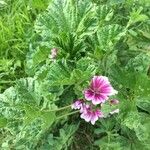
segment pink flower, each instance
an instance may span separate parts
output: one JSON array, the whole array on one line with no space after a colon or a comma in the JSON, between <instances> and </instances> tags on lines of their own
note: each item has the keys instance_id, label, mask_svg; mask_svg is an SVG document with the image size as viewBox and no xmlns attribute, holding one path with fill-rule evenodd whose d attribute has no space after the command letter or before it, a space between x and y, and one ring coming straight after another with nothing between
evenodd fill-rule
<instances>
[{"instance_id":1,"label":"pink flower","mask_svg":"<svg viewBox=\"0 0 150 150\"><path fill-rule=\"evenodd\" d=\"M103 115L101 111L97 109L98 110L92 111L90 107L87 107L87 109L85 109L85 112L84 110L80 117L86 121L87 122L91 122L92 125L93 123L93 126L98 119L103 117Z\"/></svg>"},{"instance_id":2,"label":"pink flower","mask_svg":"<svg viewBox=\"0 0 150 150\"><path fill-rule=\"evenodd\" d=\"M83 103L82 107L80 109L80 113L86 113L91 110L91 109L90 105Z\"/></svg>"},{"instance_id":3,"label":"pink flower","mask_svg":"<svg viewBox=\"0 0 150 150\"><path fill-rule=\"evenodd\" d=\"M83 104L83 100L80 99L76 101L72 104L71 108L74 109L84 109L82 108Z\"/></svg>"},{"instance_id":4,"label":"pink flower","mask_svg":"<svg viewBox=\"0 0 150 150\"><path fill-rule=\"evenodd\" d=\"M82 103L82 106L80 108L80 113L87 112L88 109L90 109L90 106L84 103Z\"/></svg>"},{"instance_id":5,"label":"pink flower","mask_svg":"<svg viewBox=\"0 0 150 150\"><path fill-rule=\"evenodd\" d=\"M110 104L112 105L116 105L119 104L119 101L115 99L111 99L113 100L110 100Z\"/></svg>"},{"instance_id":6,"label":"pink flower","mask_svg":"<svg viewBox=\"0 0 150 150\"><path fill-rule=\"evenodd\" d=\"M51 49L51 53L49 57L49 58L53 60L56 58L58 49L57 48L53 48Z\"/></svg>"},{"instance_id":7,"label":"pink flower","mask_svg":"<svg viewBox=\"0 0 150 150\"><path fill-rule=\"evenodd\" d=\"M94 76L91 82L90 87L86 90L84 91L85 99L91 101L93 101L91 102L95 105L102 103L104 103L107 99L108 101L109 96L117 94L118 92L115 90L114 89L111 85L107 77L103 76Z\"/></svg>"}]
</instances>

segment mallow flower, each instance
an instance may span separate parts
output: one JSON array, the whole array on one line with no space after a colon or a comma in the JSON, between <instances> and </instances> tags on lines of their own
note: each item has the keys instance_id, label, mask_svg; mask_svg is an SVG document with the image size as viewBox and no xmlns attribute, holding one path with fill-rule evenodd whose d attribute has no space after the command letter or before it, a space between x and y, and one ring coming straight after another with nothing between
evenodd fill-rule
<instances>
[{"instance_id":1,"label":"mallow flower","mask_svg":"<svg viewBox=\"0 0 150 150\"><path fill-rule=\"evenodd\" d=\"M83 107L83 100L81 99L79 99L75 101L71 106L71 108L76 110L77 109L82 109Z\"/></svg>"},{"instance_id":2,"label":"mallow flower","mask_svg":"<svg viewBox=\"0 0 150 150\"><path fill-rule=\"evenodd\" d=\"M103 113L99 110L98 109L96 110L92 110L91 107L89 107L84 111L83 111L81 115L79 116L87 122L91 122L91 123L93 126L98 119L103 117Z\"/></svg>"},{"instance_id":3,"label":"mallow flower","mask_svg":"<svg viewBox=\"0 0 150 150\"><path fill-rule=\"evenodd\" d=\"M97 109L96 110L92 110L92 107L84 102L82 99L78 99L80 100L77 100L73 103L71 107L73 108L71 109L79 109L81 114L80 117L86 121L87 122L92 122L90 123L94 125L97 120L102 117L103 117L103 115L101 111Z\"/></svg>"},{"instance_id":4,"label":"mallow flower","mask_svg":"<svg viewBox=\"0 0 150 150\"><path fill-rule=\"evenodd\" d=\"M109 81L107 77L103 76L94 76L92 79L91 83L90 84L89 88L84 91L84 95L86 100L91 101L93 101L91 102L95 105L102 103L104 103L107 99L108 101L109 96L110 96L114 95L118 93L112 86Z\"/></svg>"},{"instance_id":5,"label":"mallow flower","mask_svg":"<svg viewBox=\"0 0 150 150\"><path fill-rule=\"evenodd\" d=\"M107 100L109 99L109 96L114 95L118 93L112 86L109 81L107 77L103 76L94 76L92 79L92 80L89 87L84 91L84 95L85 99L79 99L74 102L71 107L73 108L71 109L78 109L80 113L80 117L86 121L87 122L89 122L94 125L96 121L100 118L107 117L103 115L103 112L101 112L101 109L106 101ZM119 101L115 99L111 99L108 101L110 104L111 105L116 105L120 102ZM108 114L112 114L119 113L119 109L116 109L112 111Z\"/></svg>"}]
</instances>

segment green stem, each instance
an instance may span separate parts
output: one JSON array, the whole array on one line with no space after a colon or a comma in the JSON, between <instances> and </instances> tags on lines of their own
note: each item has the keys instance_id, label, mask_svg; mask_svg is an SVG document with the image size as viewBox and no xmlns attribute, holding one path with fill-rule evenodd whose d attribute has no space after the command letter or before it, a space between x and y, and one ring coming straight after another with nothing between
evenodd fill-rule
<instances>
[{"instance_id":1,"label":"green stem","mask_svg":"<svg viewBox=\"0 0 150 150\"><path fill-rule=\"evenodd\" d=\"M54 110L41 110L44 112L50 112L63 110L69 108L71 108L71 105L67 105L69 106L62 107Z\"/></svg>"},{"instance_id":2,"label":"green stem","mask_svg":"<svg viewBox=\"0 0 150 150\"><path fill-rule=\"evenodd\" d=\"M17 81L0 81L0 84L11 83L15 83Z\"/></svg>"},{"instance_id":3,"label":"green stem","mask_svg":"<svg viewBox=\"0 0 150 150\"><path fill-rule=\"evenodd\" d=\"M108 138L108 143L109 145L111 141L110 140L110 132L107 132Z\"/></svg>"},{"instance_id":4,"label":"green stem","mask_svg":"<svg viewBox=\"0 0 150 150\"><path fill-rule=\"evenodd\" d=\"M75 111L61 116L59 118L58 116L56 120L60 119L67 116L74 114L80 111Z\"/></svg>"}]
</instances>

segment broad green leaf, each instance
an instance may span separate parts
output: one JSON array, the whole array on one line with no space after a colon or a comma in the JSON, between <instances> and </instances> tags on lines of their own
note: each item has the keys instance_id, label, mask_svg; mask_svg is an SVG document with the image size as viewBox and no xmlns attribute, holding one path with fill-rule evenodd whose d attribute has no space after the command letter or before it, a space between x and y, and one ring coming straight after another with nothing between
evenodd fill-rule
<instances>
[{"instance_id":1,"label":"broad green leaf","mask_svg":"<svg viewBox=\"0 0 150 150\"><path fill-rule=\"evenodd\" d=\"M135 111L127 113L127 115L125 117L124 122L123 120L122 124L125 125L132 130L133 128L133 131L135 127L136 129L136 127L141 125L140 122L140 118L137 112Z\"/></svg>"},{"instance_id":2,"label":"broad green leaf","mask_svg":"<svg viewBox=\"0 0 150 150\"><path fill-rule=\"evenodd\" d=\"M47 10L37 18L35 25L36 32L40 34L42 37L44 41L46 41L50 42L52 47L59 47L62 51L62 55L69 56L71 59L75 57L77 52L84 50L84 44L83 42L86 37L93 32L93 28L94 18L93 19L94 13L94 5L87 0L83 1L79 0L80 1L64 0L57 0L51 2Z\"/></svg>"},{"instance_id":3,"label":"broad green leaf","mask_svg":"<svg viewBox=\"0 0 150 150\"><path fill-rule=\"evenodd\" d=\"M149 97L145 98L147 97L143 98L141 97L136 99L137 103L137 106L143 110L149 112L150 114L150 101Z\"/></svg>"},{"instance_id":4,"label":"broad green leaf","mask_svg":"<svg viewBox=\"0 0 150 150\"><path fill-rule=\"evenodd\" d=\"M116 24L112 25L110 25L100 28L97 33L98 41L99 48L104 51L108 51L111 50L120 39L124 34L123 28L120 26Z\"/></svg>"},{"instance_id":5,"label":"broad green leaf","mask_svg":"<svg viewBox=\"0 0 150 150\"><path fill-rule=\"evenodd\" d=\"M70 74L70 70L66 63L60 62L56 62L51 64L47 75L47 79L50 85L53 86L69 85L70 84L69 80Z\"/></svg>"},{"instance_id":6,"label":"broad green leaf","mask_svg":"<svg viewBox=\"0 0 150 150\"><path fill-rule=\"evenodd\" d=\"M95 74L97 67L94 65L96 65L93 61L93 60L86 58L88 59L84 58L82 59L81 59L77 62L76 69L75 69L71 72L71 76L70 78L71 82L77 84L77 83L81 83L88 80L94 75L95 75ZM89 60L91 63L89 66L87 63Z\"/></svg>"},{"instance_id":7,"label":"broad green leaf","mask_svg":"<svg viewBox=\"0 0 150 150\"><path fill-rule=\"evenodd\" d=\"M133 71L140 73L145 73L146 75L149 67L150 61L150 56L149 55L144 53L140 53L140 54L135 57L136 58L131 58L128 62L128 64L126 66L127 69Z\"/></svg>"},{"instance_id":8,"label":"broad green leaf","mask_svg":"<svg viewBox=\"0 0 150 150\"><path fill-rule=\"evenodd\" d=\"M51 112L41 112L41 118L43 119L43 123L44 122L42 127L45 129L47 129L52 125L56 118L55 112L53 111Z\"/></svg>"},{"instance_id":9,"label":"broad green leaf","mask_svg":"<svg viewBox=\"0 0 150 150\"><path fill-rule=\"evenodd\" d=\"M29 124L33 121L39 117L40 117L40 111L38 110L39 109L33 106L25 105L24 107L25 111L25 115L24 124L27 125Z\"/></svg>"},{"instance_id":10,"label":"broad green leaf","mask_svg":"<svg viewBox=\"0 0 150 150\"><path fill-rule=\"evenodd\" d=\"M97 8L96 12L96 16L98 21L98 25L101 26L105 24L105 21L110 21L112 18L114 14L114 10L110 7L107 5L99 5Z\"/></svg>"},{"instance_id":11,"label":"broad green leaf","mask_svg":"<svg viewBox=\"0 0 150 150\"><path fill-rule=\"evenodd\" d=\"M27 77L29 78L24 78L17 81L17 83L15 87L17 91L17 95L20 100L19 103L22 103L23 102L27 104L31 104L38 105L40 102L42 97L40 89L40 85L39 85L38 81L33 78Z\"/></svg>"},{"instance_id":12,"label":"broad green leaf","mask_svg":"<svg viewBox=\"0 0 150 150\"><path fill-rule=\"evenodd\" d=\"M70 144L70 143L73 139L73 135L78 128L78 125L74 125L72 124L68 125L66 124L63 129L60 129L59 132L59 136L54 138L57 139L53 141L53 146L51 146L52 148L52 150L56 150L67 149L67 148Z\"/></svg>"},{"instance_id":13,"label":"broad green leaf","mask_svg":"<svg viewBox=\"0 0 150 150\"><path fill-rule=\"evenodd\" d=\"M144 9L141 7L139 8L137 9L139 10L133 10L130 14L130 19L128 24L130 25L135 23L138 22L144 21L148 20L148 16L144 14L141 14L141 11Z\"/></svg>"},{"instance_id":14,"label":"broad green leaf","mask_svg":"<svg viewBox=\"0 0 150 150\"><path fill-rule=\"evenodd\" d=\"M109 133L108 132L107 136L105 136L102 138L98 140L96 140L94 144L99 146L101 148L99 149L106 150L121 150L122 148L121 149L121 144L119 142L115 137L113 134Z\"/></svg>"},{"instance_id":15,"label":"broad green leaf","mask_svg":"<svg viewBox=\"0 0 150 150\"><path fill-rule=\"evenodd\" d=\"M32 62L33 60L33 66L35 66L42 62L43 61L45 61L48 57L49 53L50 55L51 50L49 48L42 46L41 47L37 47L36 51L35 52L34 54L33 52Z\"/></svg>"}]
</instances>

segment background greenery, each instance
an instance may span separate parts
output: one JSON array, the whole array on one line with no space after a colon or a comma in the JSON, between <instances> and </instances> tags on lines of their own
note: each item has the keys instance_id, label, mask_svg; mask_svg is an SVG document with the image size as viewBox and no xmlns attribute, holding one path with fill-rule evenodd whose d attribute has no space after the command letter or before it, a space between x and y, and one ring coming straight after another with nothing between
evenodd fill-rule
<instances>
[{"instance_id":1,"label":"background greenery","mask_svg":"<svg viewBox=\"0 0 150 150\"><path fill-rule=\"evenodd\" d=\"M150 0L65 0L0 0L0 104L0 145L2 150L23 149L31 150L35 149L42 150L95 150L99 149L104 150L149 150L150 144L149 140L150 136L150 69ZM116 98L120 101L119 107L120 113L98 121L94 126L87 123L80 119L79 114L75 114L69 107L63 108L71 103L77 98L83 98L82 92L94 74L108 76L116 89L120 92ZM49 59L49 55L52 48L58 48L57 60L53 62ZM107 105L102 109L106 113L112 109L114 109Z\"/></svg>"}]
</instances>

